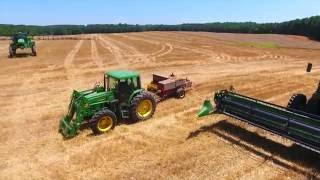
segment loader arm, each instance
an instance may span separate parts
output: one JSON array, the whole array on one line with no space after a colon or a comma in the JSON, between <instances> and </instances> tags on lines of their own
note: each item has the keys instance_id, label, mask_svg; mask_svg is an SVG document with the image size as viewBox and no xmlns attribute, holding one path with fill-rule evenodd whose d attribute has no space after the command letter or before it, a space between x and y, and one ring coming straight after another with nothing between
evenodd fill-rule
<instances>
[{"instance_id":1,"label":"loader arm","mask_svg":"<svg viewBox=\"0 0 320 180\"><path fill-rule=\"evenodd\" d=\"M71 119L73 118L75 112L74 101L75 101L77 92L75 90L72 95L71 100L68 107L68 112L66 116L66 118Z\"/></svg>"},{"instance_id":2,"label":"loader arm","mask_svg":"<svg viewBox=\"0 0 320 180\"><path fill-rule=\"evenodd\" d=\"M81 113L81 111L80 109L76 109L77 104L81 99L84 96L91 93L94 90L89 90L81 92L76 91L74 90L72 94L70 102L68 108L68 112L66 116L60 120L59 131L65 138L70 138L75 136L80 128L81 124L83 123L84 117ZM75 120L74 117L75 113L76 115ZM76 112L77 110L77 114Z\"/></svg>"}]
</instances>

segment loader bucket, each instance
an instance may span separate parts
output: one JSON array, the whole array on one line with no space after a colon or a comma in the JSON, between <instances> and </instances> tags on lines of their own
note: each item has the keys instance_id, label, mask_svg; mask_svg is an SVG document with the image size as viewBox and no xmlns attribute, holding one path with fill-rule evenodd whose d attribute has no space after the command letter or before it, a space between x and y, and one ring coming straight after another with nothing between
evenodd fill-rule
<instances>
[{"instance_id":1,"label":"loader bucket","mask_svg":"<svg viewBox=\"0 0 320 180\"><path fill-rule=\"evenodd\" d=\"M74 104L76 100L76 99L79 95L80 94L76 91L74 91L71 97L71 100L69 104L68 111L67 115L60 120L59 128L59 132L66 138L70 138L75 136L77 133L78 128L77 124L73 119L73 117L75 113L75 109Z\"/></svg>"},{"instance_id":2,"label":"loader bucket","mask_svg":"<svg viewBox=\"0 0 320 180\"><path fill-rule=\"evenodd\" d=\"M70 123L70 118L69 120L67 116L65 117L60 120L59 131L65 138L70 138L75 136L77 132L77 128Z\"/></svg>"},{"instance_id":3,"label":"loader bucket","mask_svg":"<svg viewBox=\"0 0 320 180\"><path fill-rule=\"evenodd\" d=\"M202 107L198 113L198 117L201 117L209 115L214 113L214 108L210 101L211 100L205 100Z\"/></svg>"}]
</instances>

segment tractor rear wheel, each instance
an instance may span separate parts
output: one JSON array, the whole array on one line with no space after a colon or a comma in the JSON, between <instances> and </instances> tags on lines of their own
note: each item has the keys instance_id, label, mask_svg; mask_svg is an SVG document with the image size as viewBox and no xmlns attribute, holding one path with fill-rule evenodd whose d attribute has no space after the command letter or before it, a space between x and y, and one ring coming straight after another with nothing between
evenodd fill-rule
<instances>
[{"instance_id":1,"label":"tractor rear wheel","mask_svg":"<svg viewBox=\"0 0 320 180\"><path fill-rule=\"evenodd\" d=\"M115 114L111 111L110 110L105 108L98 112L94 115L93 116L90 122L90 126L94 134L100 134L105 133L113 129L117 123L117 119Z\"/></svg>"},{"instance_id":2,"label":"tractor rear wheel","mask_svg":"<svg viewBox=\"0 0 320 180\"><path fill-rule=\"evenodd\" d=\"M306 112L317 115L320 115L320 99L316 96L318 95L313 95L308 101L306 107Z\"/></svg>"},{"instance_id":3,"label":"tractor rear wheel","mask_svg":"<svg viewBox=\"0 0 320 180\"><path fill-rule=\"evenodd\" d=\"M144 120L146 120L152 117L155 111L156 107L156 101L154 95L146 91L142 91L141 93L137 95L132 99L130 108L131 118L131 122L136 122Z\"/></svg>"},{"instance_id":4,"label":"tractor rear wheel","mask_svg":"<svg viewBox=\"0 0 320 180\"><path fill-rule=\"evenodd\" d=\"M293 94L288 103L287 108L299 110L303 111L304 110L305 110L307 99L305 95L303 94Z\"/></svg>"},{"instance_id":5,"label":"tractor rear wheel","mask_svg":"<svg viewBox=\"0 0 320 180\"><path fill-rule=\"evenodd\" d=\"M34 44L31 49L32 50L32 54L33 56L37 56L36 46Z\"/></svg>"}]
</instances>

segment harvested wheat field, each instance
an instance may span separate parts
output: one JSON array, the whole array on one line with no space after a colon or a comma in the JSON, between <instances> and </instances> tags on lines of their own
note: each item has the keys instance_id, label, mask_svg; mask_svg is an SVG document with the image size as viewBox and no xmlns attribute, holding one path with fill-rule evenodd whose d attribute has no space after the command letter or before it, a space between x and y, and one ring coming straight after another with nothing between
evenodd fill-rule
<instances>
[{"instance_id":1,"label":"harvested wheat field","mask_svg":"<svg viewBox=\"0 0 320 180\"><path fill-rule=\"evenodd\" d=\"M204 99L212 97L213 91L229 88L231 84L239 93L285 106L291 95L296 92L303 92L310 96L316 88L320 77L320 43L299 36L226 34L191 32L146 32L100 35L86 35L90 38L67 40L37 40L38 57L23 56L12 59L7 58L8 41L0 41L0 154L0 179L129 179L285 179L297 179L320 178L320 156L313 152L302 148L285 139L223 115L214 115L199 119L196 115ZM59 120L67 111L70 96L73 89L87 89L93 87L94 83L102 80L104 71L122 69L136 70L140 72L144 87L151 79L153 73L168 75L173 72L182 77L187 77L194 82L194 88L182 100L172 98L160 103L153 118L147 121L129 125L123 124L116 127L113 132L93 137L90 129L86 129L73 139L64 140L58 132ZM305 69L308 62L314 63L313 73L306 74Z\"/></svg>"}]
</instances>

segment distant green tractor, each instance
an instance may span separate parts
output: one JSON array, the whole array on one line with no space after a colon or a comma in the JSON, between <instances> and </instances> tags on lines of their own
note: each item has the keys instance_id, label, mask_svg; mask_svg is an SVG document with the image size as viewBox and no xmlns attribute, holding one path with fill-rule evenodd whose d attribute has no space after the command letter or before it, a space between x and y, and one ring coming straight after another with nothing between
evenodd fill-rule
<instances>
[{"instance_id":1,"label":"distant green tractor","mask_svg":"<svg viewBox=\"0 0 320 180\"><path fill-rule=\"evenodd\" d=\"M31 36L27 36L29 35L27 33L23 33L19 32L19 33L13 35L12 37L12 41L9 47L9 57L11 58L17 55L16 54L17 49L21 49L30 48L32 52L32 55L35 56L37 55L36 46L34 41L33 41Z\"/></svg>"},{"instance_id":2,"label":"distant green tractor","mask_svg":"<svg viewBox=\"0 0 320 180\"><path fill-rule=\"evenodd\" d=\"M156 108L156 101L153 94L141 88L140 76L139 73L132 71L109 71L104 76L104 86L97 85L92 89L79 92L74 90L69 107L67 115L60 121L59 130L65 138L69 138L74 137L80 129L82 125L87 124L92 130L94 134L99 134L107 132L114 128L120 119L126 122L135 122L148 119L152 117Z\"/></svg>"}]
</instances>

